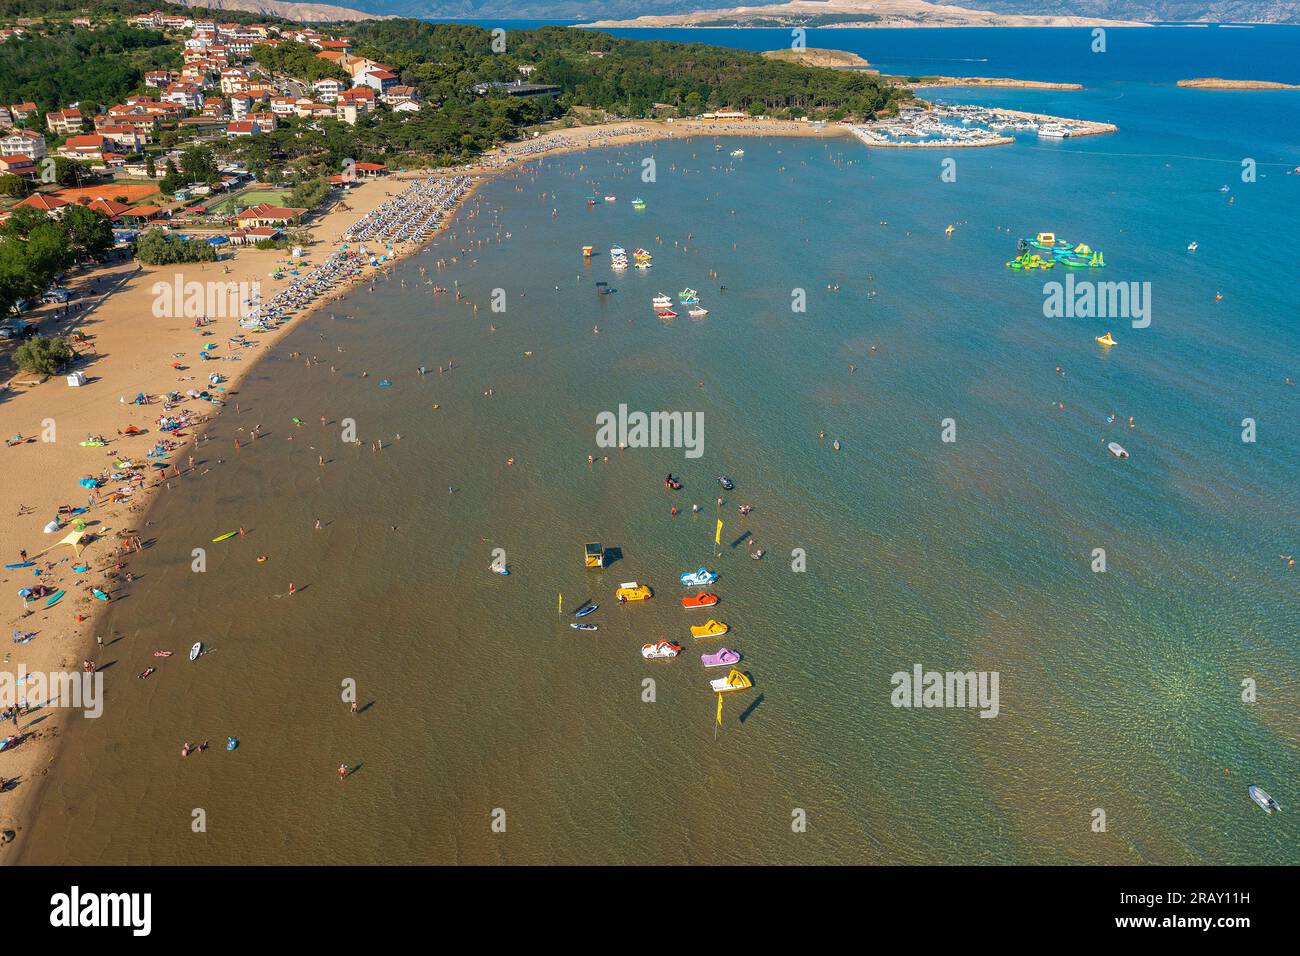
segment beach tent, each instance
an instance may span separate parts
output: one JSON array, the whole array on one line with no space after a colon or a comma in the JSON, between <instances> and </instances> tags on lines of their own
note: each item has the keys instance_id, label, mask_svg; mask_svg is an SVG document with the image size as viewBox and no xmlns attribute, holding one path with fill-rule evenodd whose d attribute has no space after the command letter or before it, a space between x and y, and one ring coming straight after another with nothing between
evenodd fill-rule
<instances>
[{"instance_id":1,"label":"beach tent","mask_svg":"<svg viewBox=\"0 0 1300 956\"><path fill-rule=\"evenodd\" d=\"M72 531L57 543L55 547L66 545L73 546L75 555L79 557L81 544L83 539L88 533L83 529L78 529Z\"/></svg>"}]
</instances>

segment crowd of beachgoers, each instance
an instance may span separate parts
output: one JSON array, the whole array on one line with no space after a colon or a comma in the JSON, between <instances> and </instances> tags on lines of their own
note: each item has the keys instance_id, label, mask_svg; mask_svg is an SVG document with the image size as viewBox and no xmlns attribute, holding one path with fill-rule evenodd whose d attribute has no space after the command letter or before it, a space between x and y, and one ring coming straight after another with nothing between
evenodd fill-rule
<instances>
[{"instance_id":1,"label":"crowd of beachgoers","mask_svg":"<svg viewBox=\"0 0 1300 956\"><path fill-rule=\"evenodd\" d=\"M322 297L347 285L359 278L367 266L380 265L392 257L392 242L421 242L457 204L473 183L464 175L422 178L358 220L342 238L346 241L320 265L303 276L297 277L265 303L254 303L250 315L240 324L247 328L270 326L287 320ZM386 251L375 255L367 252L363 243L376 240L389 244Z\"/></svg>"},{"instance_id":2,"label":"crowd of beachgoers","mask_svg":"<svg viewBox=\"0 0 1300 956\"><path fill-rule=\"evenodd\" d=\"M361 242L374 239L418 242L425 238L437 225L444 215L453 208L471 185L470 179L462 174L446 177L431 177L416 182L359 220L344 238Z\"/></svg>"},{"instance_id":3,"label":"crowd of beachgoers","mask_svg":"<svg viewBox=\"0 0 1300 956\"><path fill-rule=\"evenodd\" d=\"M506 149L507 155L512 158L528 157L559 150L585 148L596 142L621 137L648 134L649 130L642 126L630 125L629 126L595 127L584 130L579 136L556 133L511 146Z\"/></svg>"}]
</instances>

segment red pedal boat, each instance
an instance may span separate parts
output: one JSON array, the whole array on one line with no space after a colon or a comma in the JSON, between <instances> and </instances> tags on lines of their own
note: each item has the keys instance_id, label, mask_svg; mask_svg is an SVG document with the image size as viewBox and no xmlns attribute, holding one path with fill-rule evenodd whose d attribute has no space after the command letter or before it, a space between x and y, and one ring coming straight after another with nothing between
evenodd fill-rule
<instances>
[{"instance_id":1,"label":"red pedal boat","mask_svg":"<svg viewBox=\"0 0 1300 956\"><path fill-rule=\"evenodd\" d=\"M719 602L718 596L704 591L699 591L696 595L683 597L680 602L684 608L702 608L714 606Z\"/></svg>"}]
</instances>

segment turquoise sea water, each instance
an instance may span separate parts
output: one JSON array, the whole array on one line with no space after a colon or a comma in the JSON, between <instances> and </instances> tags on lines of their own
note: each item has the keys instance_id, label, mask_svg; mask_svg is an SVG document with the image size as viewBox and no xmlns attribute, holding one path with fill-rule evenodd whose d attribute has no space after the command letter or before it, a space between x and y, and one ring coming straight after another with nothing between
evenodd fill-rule
<instances>
[{"instance_id":1,"label":"turquoise sea water","mask_svg":"<svg viewBox=\"0 0 1300 956\"><path fill-rule=\"evenodd\" d=\"M1160 87L1140 78L1078 93L944 90L940 98L1114 121L1121 133L1071 142L955 151L957 182L940 181L942 151L868 150L851 139L690 140L554 158L488 184L438 243L293 333L247 382L205 451L212 473L174 486L152 513L157 537L129 599L113 604L109 712L72 726L21 854L25 862L555 862L1298 863L1295 814L1265 816L1244 795L1257 782L1290 810L1300 763L1297 576L1277 556L1297 550L1300 412L1300 337L1290 285L1300 102L1283 94L1217 94ZM1105 280L1151 282L1152 324L1043 317L1044 280L1004 269L1018 238L1047 229L1105 251ZM595 447L595 416L619 406L704 413L704 455ZM891 707L890 675L914 667L1000 673L1000 715ZM720 734L699 653L725 644L742 652L755 689L727 698ZM704 563L721 572L718 609L684 612L676 575ZM652 250L652 272L612 276L604 254L584 265L581 245ZM658 322L649 298L698 288L709 318ZM156 645L179 650L201 636L216 652L136 681ZM207 574L190 573L190 549L239 524L250 537L215 546ZM342 445L320 415L391 443L380 455ZM719 474L731 475L721 558L714 558L712 513ZM241 749L179 760L181 741L238 735ZM581 544L597 538L622 554L600 575L581 569ZM613 588L635 578L656 588L647 605L616 607ZM713 614L734 632L701 648L685 629ZM642 662L639 645L668 637L686 646L676 661ZM590 596L598 633L572 632L568 611ZM271 434L235 459L230 439L258 422ZM367 709L351 718L338 691L351 676ZM511 576L488 574L494 547L505 548ZM420 270L465 298L432 295ZM332 778L341 760L362 768L343 785ZM1257 182L1241 182L1241 158L1258 161ZM1241 442L1242 418L1258 421L1258 441ZM207 833L190 832L193 808L207 811ZM1105 548L1108 571L1090 571L1092 549ZM1105 352L1092 339L1110 329L1121 344ZM684 478L682 493L661 489L668 470ZM1133 454L1121 463L1104 452L1111 439ZM956 420L956 442L940 441L942 419ZM1242 681L1258 685L1258 702L1242 703ZM807 571L791 571L794 548L807 552ZM807 833L791 832L796 809L807 811ZM745 531L768 555L751 562ZM417 376L454 357L454 372ZM589 193L619 200L587 208Z\"/></svg>"}]
</instances>

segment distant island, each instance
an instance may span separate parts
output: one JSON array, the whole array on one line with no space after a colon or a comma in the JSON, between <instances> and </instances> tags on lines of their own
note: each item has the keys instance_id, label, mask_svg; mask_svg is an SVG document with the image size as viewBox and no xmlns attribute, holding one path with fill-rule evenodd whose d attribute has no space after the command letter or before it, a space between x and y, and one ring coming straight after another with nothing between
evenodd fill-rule
<instances>
[{"instance_id":1,"label":"distant island","mask_svg":"<svg viewBox=\"0 0 1300 956\"><path fill-rule=\"evenodd\" d=\"M1177 86L1186 88L1216 90L1298 90L1300 86L1269 81L1249 80L1235 80L1219 78L1195 78L1177 81Z\"/></svg>"},{"instance_id":2,"label":"distant island","mask_svg":"<svg viewBox=\"0 0 1300 956\"><path fill-rule=\"evenodd\" d=\"M1048 90L1083 90L1083 85L1075 83L1063 83L990 77L954 77L944 76L898 77L884 76L888 80L894 80L915 88L953 86L1016 88Z\"/></svg>"},{"instance_id":3,"label":"distant island","mask_svg":"<svg viewBox=\"0 0 1300 956\"><path fill-rule=\"evenodd\" d=\"M830 49L808 48L800 50L784 48L762 52L762 57L806 66L841 69L867 69L870 65L867 60L855 53Z\"/></svg>"}]
</instances>

